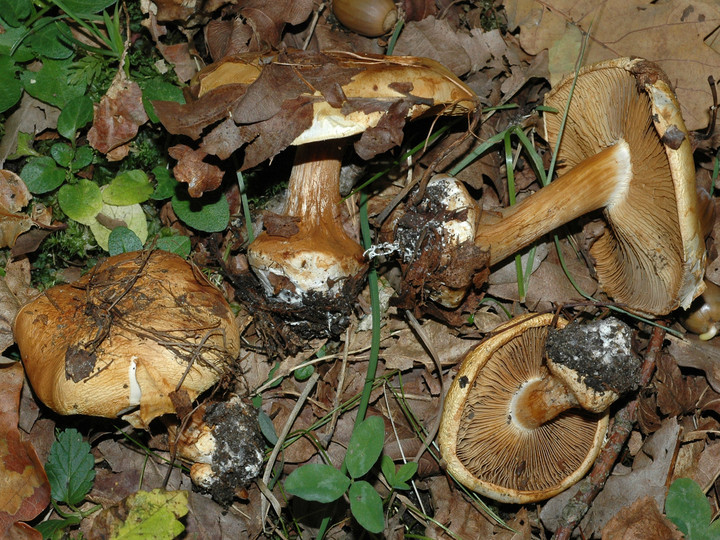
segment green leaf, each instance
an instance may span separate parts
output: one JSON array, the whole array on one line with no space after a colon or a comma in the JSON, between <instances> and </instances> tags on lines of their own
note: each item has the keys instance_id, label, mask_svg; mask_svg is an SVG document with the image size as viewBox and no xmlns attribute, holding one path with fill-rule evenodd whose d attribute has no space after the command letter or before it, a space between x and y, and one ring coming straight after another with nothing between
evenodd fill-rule
<instances>
[{"instance_id":1,"label":"green leaf","mask_svg":"<svg viewBox=\"0 0 720 540\"><path fill-rule=\"evenodd\" d=\"M107 204L119 206L129 205L144 202L150 197L154 190L150 183L147 175L141 170L136 169L124 172L115 177L107 187L103 191L103 201Z\"/></svg>"},{"instance_id":2,"label":"green leaf","mask_svg":"<svg viewBox=\"0 0 720 540\"><path fill-rule=\"evenodd\" d=\"M58 192L58 202L63 212L72 219L86 225L90 225L96 222L95 217L103 208L102 194L96 183L86 179L80 179L78 183L73 185L69 184L63 185Z\"/></svg>"},{"instance_id":3,"label":"green leaf","mask_svg":"<svg viewBox=\"0 0 720 540\"><path fill-rule=\"evenodd\" d=\"M50 154L57 164L63 167L69 167L74 157L74 152L72 148L68 144L64 143L55 143L50 149Z\"/></svg>"},{"instance_id":4,"label":"green leaf","mask_svg":"<svg viewBox=\"0 0 720 540\"><path fill-rule=\"evenodd\" d=\"M51 488L51 496L53 500L66 503L70 505L76 505L82 502L92 487L95 476L94 461L89 443L83 441L81 435L74 427L58 433L56 441L52 444L45 468Z\"/></svg>"},{"instance_id":5,"label":"green leaf","mask_svg":"<svg viewBox=\"0 0 720 540\"><path fill-rule=\"evenodd\" d=\"M21 63L35 59L34 53L24 44L17 45L28 33L26 26L20 26L16 28L10 27L1 15L0 17L0 26L4 27L4 32L0 32L0 56L10 57L16 62ZM15 47L14 53L10 56L10 52Z\"/></svg>"},{"instance_id":6,"label":"green leaf","mask_svg":"<svg viewBox=\"0 0 720 540\"><path fill-rule=\"evenodd\" d=\"M120 226L113 229L109 235L108 242L108 251L111 256L134 251L138 251L142 249L143 245L137 235L131 230L129 228Z\"/></svg>"},{"instance_id":7,"label":"green leaf","mask_svg":"<svg viewBox=\"0 0 720 540\"><path fill-rule=\"evenodd\" d=\"M351 482L349 478L334 467L324 464L307 464L299 467L290 473L285 482L285 488L289 493L306 500L327 503L334 501L341 497L349 487Z\"/></svg>"},{"instance_id":8,"label":"green leaf","mask_svg":"<svg viewBox=\"0 0 720 540\"><path fill-rule=\"evenodd\" d=\"M20 26L21 21L25 20L30 15L32 8L32 0L0 0L0 12L3 16L3 18L10 26L15 27Z\"/></svg>"},{"instance_id":9,"label":"green leaf","mask_svg":"<svg viewBox=\"0 0 720 540\"><path fill-rule=\"evenodd\" d=\"M276 433L274 425L268 414L263 411L264 410L259 410L258 419L260 427L262 433L270 444L274 446L278 442L278 437Z\"/></svg>"},{"instance_id":10,"label":"green leaf","mask_svg":"<svg viewBox=\"0 0 720 540\"><path fill-rule=\"evenodd\" d=\"M70 33L70 29L65 23L56 21L40 27L28 36L25 42L37 55L52 59L61 60L69 58L74 52L64 36ZM64 28L65 34L60 30L60 24Z\"/></svg>"},{"instance_id":11,"label":"green leaf","mask_svg":"<svg viewBox=\"0 0 720 540\"><path fill-rule=\"evenodd\" d=\"M155 190L151 196L152 200L164 200L172 197L180 182L174 179L169 169L163 166L157 166L151 171L155 178L156 184Z\"/></svg>"},{"instance_id":12,"label":"green leaf","mask_svg":"<svg viewBox=\"0 0 720 540\"><path fill-rule=\"evenodd\" d=\"M71 168L74 172L82 169L86 167L92 163L94 156L93 149L89 146L81 146L76 148L75 156L71 164Z\"/></svg>"},{"instance_id":13,"label":"green leaf","mask_svg":"<svg viewBox=\"0 0 720 540\"><path fill-rule=\"evenodd\" d=\"M416 474L418 467L418 462L407 462L400 466L400 467L396 473L396 479L398 483L404 483L412 478ZM410 487L406 484L400 489L407 489Z\"/></svg>"},{"instance_id":14,"label":"green leaf","mask_svg":"<svg viewBox=\"0 0 720 540\"><path fill-rule=\"evenodd\" d=\"M12 59L6 56L0 56L0 114L14 106L21 98L23 89L22 84L16 74L18 67Z\"/></svg>"},{"instance_id":15,"label":"green leaf","mask_svg":"<svg viewBox=\"0 0 720 540\"><path fill-rule=\"evenodd\" d=\"M381 470L387 481L392 488L396 482L396 468L393 460L387 455L383 455L381 461Z\"/></svg>"},{"instance_id":16,"label":"green leaf","mask_svg":"<svg viewBox=\"0 0 720 540\"><path fill-rule=\"evenodd\" d=\"M384 442L384 423L382 418L377 415L367 418L355 427L350 439L345 459L345 463L348 471L352 478L359 478L366 474L373 466L381 455Z\"/></svg>"},{"instance_id":17,"label":"green leaf","mask_svg":"<svg viewBox=\"0 0 720 540\"><path fill-rule=\"evenodd\" d=\"M177 520L188 513L188 491L167 491L160 489L155 489L149 492L141 490L129 496L123 501L122 505L127 513L123 523L117 524L117 522L109 524L112 531L111 537L115 540L138 540L143 539L170 540L178 536L185 530L184 524Z\"/></svg>"},{"instance_id":18,"label":"green leaf","mask_svg":"<svg viewBox=\"0 0 720 540\"><path fill-rule=\"evenodd\" d=\"M34 526L35 529L41 533L44 539L55 538L57 534L65 528L79 524L81 521L81 517L72 515L64 519L51 519L41 522Z\"/></svg>"},{"instance_id":19,"label":"green leaf","mask_svg":"<svg viewBox=\"0 0 720 540\"><path fill-rule=\"evenodd\" d=\"M185 224L199 231L206 232L219 232L225 230L229 222L230 216L228 200L217 190L205 194L199 198L191 198L185 190L178 189L171 199L174 212Z\"/></svg>"},{"instance_id":20,"label":"green leaf","mask_svg":"<svg viewBox=\"0 0 720 540\"><path fill-rule=\"evenodd\" d=\"M167 101L171 101L181 103L185 103L184 96L181 88L165 81L160 78L154 78L149 80L139 81L142 91L142 100L145 109L151 122L158 123L159 119L156 114L152 102L156 100Z\"/></svg>"},{"instance_id":21,"label":"green leaf","mask_svg":"<svg viewBox=\"0 0 720 540\"><path fill-rule=\"evenodd\" d=\"M385 524L382 500L380 496L370 483L363 481L358 481L351 484L348 494L350 502L350 508L353 515L360 525L370 532L378 534L384 530Z\"/></svg>"},{"instance_id":22,"label":"green leaf","mask_svg":"<svg viewBox=\"0 0 720 540\"><path fill-rule=\"evenodd\" d=\"M7 160L13 160L30 156L40 157L40 155L32 146L34 138L33 134L20 131L17 134L17 146L15 151L11 155L7 156Z\"/></svg>"},{"instance_id":23,"label":"green leaf","mask_svg":"<svg viewBox=\"0 0 720 540\"><path fill-rule=\"evenodd\" d=\"M313 365L309 365L299 369L294 370L294 376L296 380L301 382L306 380L310 378L315 370Z\"/></svg>"},{"instance_id":24,"label":"green leaf","mask_svg":"<svg viewBox=\"0 0 720 540\"><path fill-rule=\"evenodd\" d=\"M666 515L678 528L686 536L687 540L715 540L720 538L720 521L710 524L712 512L710 505L700 486L694 481L688 478L678 478L670 486L665 504Z\"/></svg>"},{"instance_id":25,"label":"green leaf","mask_svg":"<svg viewBox=\"0 0 720 540\"><path fill-rule=\"evenodd\" d=\"M96 240L101 247L109 252L109 238L112 230L120 226L126 227L136 234L142 245L147 239L148 234L146 217L144 212L139 204L127 205L122 206L110 205L106 203L102 205L100 212L94 217L93 222L89 224L92 232Z\"/></svg>"},{"instance_id":26,"label":"green leaf","mask_svg":"<svg viewBox=\"0 0 720 540\"><path fill-rule=\"evenodd\" d=\"M191 249L191 242L188 237L180 235L175 235L173 236L161 237L156 240L156 248L170 252L185 258L189 256Z\"/></svg>"},{"instance_id":27,"label":"green leaf","mask_svg":"<svg viewBox=\"0 0 720 540\"><path fill-rule=\"evenodd\" d=\"M116 4L117 0L62 0L61 2L57 1L58 6L67 11L71 11L73 14L86 17L90 15L98 13L110 6Z\"/></svg>"},{"instance_id":28,"label":"green leaf","mask_svg":"<svg viewBox=\"0 0 720 540\"><path fill-rule=\"evenodd\" d=\"M57 167L55 162L50 156L41 156L43 157L30 158L19 174L32 194L42 194L53 190L60 186L65 180L65 171Z\"/></svg>"},{"instance_id":29,"label":"green leaf","mask_svg":"<svg viewBox=\"0 0 720 540\"><path fill-rule=\"evenodd\" d=\"M83 95L86 89L86 85L83 81L73 86L67 83L72 62L68 60L48 60L44 61L41 69L37 72L26 71L22 73L21 80L26 91L35 98L60 108L64 108L71 99Z\"/></svg>"},{"instance_id":30,"label":"green leaf","mask_svg":"<svg viewBox=\"0 0 720 540\"><path fill-rule=\"evenodd\" d=\"M85 95L81 95L70 100L62 110L58 118L57 127L59 133L64 137L70 140L74 140L78 130L84 127L93 120L93 104L90 98Z\"/></svg>"}]
</instances>

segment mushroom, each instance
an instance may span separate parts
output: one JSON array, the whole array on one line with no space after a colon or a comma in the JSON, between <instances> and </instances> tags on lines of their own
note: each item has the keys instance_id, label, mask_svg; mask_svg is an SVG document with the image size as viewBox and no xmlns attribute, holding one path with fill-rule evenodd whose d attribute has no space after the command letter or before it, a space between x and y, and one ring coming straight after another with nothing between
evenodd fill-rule
<instances>
[{"instance_id":1,"label":"mushroom","mask_svg":"<svg viewBox=\"0 0 720 540\"><path fill-rule=\"evenodd\" d=\"M696 299L687 310L681 313L680 318L680 322L684 328L690 332L697 334L702 341L713 339L720 329L720 287L714 283L706 279L705 282L705 289L701 295Z\"/></svg>"},{"instance_id":2,"label":"mushroom","mask_svg":"<svg viewBox=\"0 0 720 540\"><path fill-rule=\"evenodd\" d=\"M328 315L327 333L333 334L346 318L367 266L361 245L346 232L341 221L340 170L345 147L350 141L350 136L364 133L358 144L367 151L360 154L363 158L388 149L401 141L404 120L432 114L467 114L477 107L476 95L438 62L423 58L365 55L327 52L341 68L352 75L340 88L343 100L336 102L315 91L312 124L291 143L297 147L289 182L287 204L283 215L266 224L266 229L249 246L247 252L248 262L263 285L268 297L293 309L305 307ZM301 78L304 66L299 64L296 68Z\"/></svg>"},{"instance_id":3,"label":"mushroom","mask_svg":"<svg viewBox=\"0 0 720 540\"><path fill-rule=\"evenodd\" d=\"M232 502L237 490L259 476L263 462L265 442L260 429L257 410L251 405L237 395L223 402L204 402L194 410L187 423L181 427L174 425L168 426L170 449L175 451L176 456L192 463L189 473L194 484L210 493L215 501L227 505Z\"/></svg>"},{"instance_id":4,"label":"mushroom","mask_svg":"<svg viewBox=\"0 0 720 540\"><path fill-rule=\"evenodd\" d=\"M185 391L191 401L216 383L239 354L239 333L232 310L221 292L208 281L199 270L180 257L164 250L123 253L106 259L75 283L58 285L47 290L21 308L14 321L13 330L29 382L40 400L59 414L81 414L112 418L120 416L137 428L146 428L154 418L175 411L171 397L172 392Z\"/></svg>"},{"instance_id":5,"label":"mushroom","mask_svg":"<svg viewBox=\"0 0 720 540\"><path fill-rule=\"evenodd\" d=\"M607 429L609 405L621 394L635 387L639 378L639 367L630 350L630 329L623 323L613 318L586 326L571 324L560 318L555 323L553 314L530 314L513 319L501 326L465 358L448 392L443 410L438 442L445 467L460 483L484 495L502 502L525 503L546 499L568 488L584 475L597 457Z\"/></svg>"},{"instance_id":6,"label":"mushroom","mask_svg":"<svg viewBox=\"0 0 720 540\"><path fill-rule=\"evenodd\" d=\"M560 177L518 204L506 209L498 222L480 228L475 240L478 245L489 251L491 264L496 264L553 229L591 212L601 209L608 227L590 249L601 286L609 296L632 311L647 316L663 316L680 306L687 308L702 291L705 256L704 242L697 212L694 165L689 137L676 99L667 78L655 64L638 58L621 58L588 66L580 70L575 84L572 76L559 83L546 97L545 104L560 111L565 107L571 88L575 85L558 155ZM562 114L545 113L546 137L552 147L559 136Z\"/></svg>"}]
</instances>

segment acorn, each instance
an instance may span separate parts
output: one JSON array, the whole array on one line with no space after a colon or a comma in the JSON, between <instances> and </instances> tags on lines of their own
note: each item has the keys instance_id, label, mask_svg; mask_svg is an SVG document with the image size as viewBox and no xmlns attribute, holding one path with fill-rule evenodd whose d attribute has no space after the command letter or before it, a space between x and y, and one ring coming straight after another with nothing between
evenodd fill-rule
<instances>
[{"instance_id":1,"label":"acorn","mask_svg":"<svg viewBox=\"0 0 720 540\"><path fill-rule=\"evenodd\" d=\"M705 290L682 315L680 321L684 328L690 332L697 334L701 340L708 340L714 337L720 329L720 288L719 286L705 279Z\"/></svg>"},{"instance_id":2,"label":"acorn","mask_svg":"<svg viewBox=\"0 0 720 540\"><path fill-rule=\"evenodd\" d=\"M335 17L347 28L359 34L369 37L378 37L391 31L398 19L397 9L392 0L333 0L332 7Z\"/></svg>"}]
</instances>

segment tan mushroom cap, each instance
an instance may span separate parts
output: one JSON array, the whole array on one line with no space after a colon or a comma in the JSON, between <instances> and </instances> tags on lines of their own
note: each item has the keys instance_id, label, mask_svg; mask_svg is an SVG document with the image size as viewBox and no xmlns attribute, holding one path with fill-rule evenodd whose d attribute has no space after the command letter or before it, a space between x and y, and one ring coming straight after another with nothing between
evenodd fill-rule
<instances>
[{"instance_id":1,"label":"tan mushroom cap","mask_svg":"<svg viewBox=\"0 0 720 540\"><path fill-rule=\"evenodd\" d=\"M474 92L437 61L418 57L400 57L327 51L321 54L334 60L339 68L358 71L341 88L344 101L341 107L332 106L318 91L303 94L314 98L312 124L292 141L298 147L288 189L289 193L285 215L300 218L297 233L272 236L263 231L248 247L248 262L268 291L280 291L278 295L287 303L301 304L303 294L318 292L330 296L339 294L346 279L364 272L367 266L361 245L344 231L340 219L341 201L339 191L340 166L344 150L342 143L333 141L359 134L376 127L387 116L392 105L406 100L411 104L403 118L411 120L426 115L456 115L469 114L477 108L478 102ZM281 287L277 283L289 280L288 286Z\"/></svg>"},{"instance_id":2,"label":"tan mushroom cap","mask_svg":"<svg viewBox=\"0 0 720 540\"><path fill-rule=\"evenodd\" d=\"M511 320L500 327L465 358L445 400L438 440L441 454L448 472L466 487L498 501L512 503L524 503L543 500L563 491L578 481L589 469L599 453L608 426L608 413L594 415L578 409L571 409L535 429L523 428L512 420L511 405L513 398L525 383L543 378L548 372L543 360L545 340L555 317L551 314L530 314ZM562 329L568 322L560 318L556 324Z\"/></svg>"},{"instance_id":3,"label":"tan mushroom cap","mask_svg":"<svg viewBox=\"0 0 720 540\"><path fill-rule=\"evenodd\" d=\"M627 304L633 311L653 316L666 314L680 306L687 308L695 297L702 292L705 257L705 247L697 210L695 174L691 145L676 98L665 76L656 65L641 59L621 58L588 66L580 70L574 90L558 156L558 172L568 171L589 157L624 140L629 146L632 174L625 193L603 209L608 226L602 236L593 244L591 251L601 286L616 301ZM568 76L546 96L545 105L563 112L574 78ZM563 114L545 114L546 139L555 146Z\"/></svg>"},{"instance_id":4,"label":"tan mushroom cap","mask_svg":"<svg viewBox=\"0 0 720 540\"><path fill-rule=\"evenodd\" d=\"M103 261L77 282L52 287L22 308L15 319L14 332L30 384L41 401L59 414L82 414L112 418L120 415L137 427L146 427L152 419L175 410L169 395L180 382L192 400L216 382L239 352L239 335L232 310L220 291L206 280L200 271L176 255L161 250L150 252L132 252L111 257Z\"/></svg>"}]
</instances>

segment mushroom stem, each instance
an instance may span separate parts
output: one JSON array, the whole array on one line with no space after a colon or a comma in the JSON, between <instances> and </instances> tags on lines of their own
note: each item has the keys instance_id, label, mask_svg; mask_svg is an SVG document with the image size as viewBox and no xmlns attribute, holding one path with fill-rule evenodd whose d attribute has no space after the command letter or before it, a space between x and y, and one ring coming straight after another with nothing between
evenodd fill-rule
<instances>
[{"instance_id":1,"label":"mushroom stem","mask_svg":"<svg viewBox=\"0 0 720 540\"><path fill-rule=\"evenodd\" d=\"M339 292L344 279L360 274L365 268L362 247L345 232L341 219L341 199L339 190L341 161L344 147L340 142L331 141L304 144L297 147L295 159L288 186L288 200L285 211L286 216L297 218L297 230L267 230L260 234L248 248L248 261L273 296L279 290L292 303L300 302L304 293L315 292L331 296Z\"/></svg>"},{"instance_id":2,"label":"mushroom stem","mask_svg":"<svg viewBox=\"0 0 720 540\"><path fill-rule=\"evenodd\" d=\"M579 406L579 402L575 396L565 385L562 381L548 373L547 377L532 380L522 386L513 399L510 405L510 414L514 423L525 429L531 430L536 429L568 409Z\"/></svg>"},{"instance_id":3,"label":"mushroom stem","mask_svg":"<svg viewBox=\"0 0 720 540\"><path fill-rule=\"evenodd\" d=\"M517 252L550 231L583 215L610 205L624 193L628 186L632 172L630 148L626 141L621 141L584 160L565 174L516 205L506 208L500 221L481 228L475 239L476 244L490 253L490 265L494 264Z\"/></svg>"}]
</instances>

